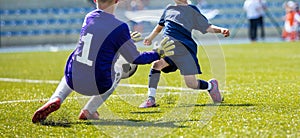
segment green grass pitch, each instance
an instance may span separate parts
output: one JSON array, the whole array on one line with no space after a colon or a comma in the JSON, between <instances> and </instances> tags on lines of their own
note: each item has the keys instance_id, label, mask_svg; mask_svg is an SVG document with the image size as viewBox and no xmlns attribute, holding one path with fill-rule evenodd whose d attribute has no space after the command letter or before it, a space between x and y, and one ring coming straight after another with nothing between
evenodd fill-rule
<instances>
[{"instance_id":1,"label":"green grass pitch","mask_svg":"<svg viewBox=\"0 0 300 138\"><path fill-rule=\"evenodd\" d=\"M225 102L219 105L212 105L207 92L186 89L179 71L168 74L162 74L157 97L157 102L160 106L155 108L143 109L136 108L146 98L147 82L150 65L139 66L137 73L132 77L121 82L122 85L118 87L114 93L98 111L101 119L92 121L81 121L77 119L79 112L89 98L73 92L65 101L59 110L53 113L42 124L32 124L31 118L35 110L42 106L52 94L63 74L65 61L71 51L49 52L12 53L0 53L0 109L1 113L0 120L0 137L182 137L295 137L300 137L300 42L290 43L263 43L245 44L225 45L220 49L224 57L223 64L221 60L214 64L215 59L212 55L214 46L199 49L199 59L203 74L196 77L207 80L216 76L212 70L220 71L224 78L222 93L225 98ZM226 66L218 68L221 64ZM49 80L55 80L51 84Z\"/></svg>"}]
</instances>

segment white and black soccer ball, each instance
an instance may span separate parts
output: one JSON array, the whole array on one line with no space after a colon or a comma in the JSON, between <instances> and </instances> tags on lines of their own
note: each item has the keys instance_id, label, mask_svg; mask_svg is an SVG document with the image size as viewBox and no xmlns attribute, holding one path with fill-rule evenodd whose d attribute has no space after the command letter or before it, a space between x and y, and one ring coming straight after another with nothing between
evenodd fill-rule
<instances>
[{"instance_id":1,"label":"white and black soccer ball","mask_svg":"<svg viewBox=\"0 0 300 138\"><path fill-rule=\"evenodd\" d=\"M138 65L130 63L127 61L126 60L122 55L120 55L115 64L115 70L116 72L120 72L121 74L121 79L125 79L131 77L137 70Z\"/></svg>"}]
</instances>

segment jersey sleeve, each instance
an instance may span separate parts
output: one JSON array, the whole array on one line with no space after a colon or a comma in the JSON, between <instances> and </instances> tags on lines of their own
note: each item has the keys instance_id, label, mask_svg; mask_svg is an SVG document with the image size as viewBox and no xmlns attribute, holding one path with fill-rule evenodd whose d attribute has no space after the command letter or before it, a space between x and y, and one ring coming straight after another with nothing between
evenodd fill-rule
<instances>
[{"instance_id":1,"label":"jersey sleeve","mask_svg":"<svg viewBox=\"0 0 300 138\"><path fill-rule=\"evenodd\" d=\"M211 25L208 20L199 10L199 9L192 7L192 8L196 9L194 13L194 16L193 21L195 24L194 29L198 30L202 33L204 34L208 32L206 31L209 27Z\"/></svg>"},{"instance_id":2,"label":"jersey sleeve","mask_svg":"<svg viewBox=\"0 0 300 138\"><path fill-rule=\"evenodd\" d=\"M165 19L166 9L165 9L161 17L160 18L159 22L157 23L161 26L165 26L164 23L165 23Z\"/></svg>"}]
</instances>

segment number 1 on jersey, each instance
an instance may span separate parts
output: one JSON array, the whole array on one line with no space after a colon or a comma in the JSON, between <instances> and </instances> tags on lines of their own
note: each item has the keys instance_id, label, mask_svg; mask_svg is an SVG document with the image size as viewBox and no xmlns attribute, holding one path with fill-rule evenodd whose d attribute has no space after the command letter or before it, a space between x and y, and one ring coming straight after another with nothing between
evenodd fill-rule
<instances>
[{"instance_id":1,"label":"number 1 on jersey","mask_svg":"<svg viewBox=\"0 0 300 138\"><path fill-rule=\"evenodd\" d=\"M85 64L89 66L92 66L93 62L94 61L89 60L88 58L90 50L91 42L93 35L88 33L86 36L82 36L82 40L84 43L82 51L82 55L80 57L79 54L76 58L77 61L81 63Z\"/></svg>"}]
</instances>

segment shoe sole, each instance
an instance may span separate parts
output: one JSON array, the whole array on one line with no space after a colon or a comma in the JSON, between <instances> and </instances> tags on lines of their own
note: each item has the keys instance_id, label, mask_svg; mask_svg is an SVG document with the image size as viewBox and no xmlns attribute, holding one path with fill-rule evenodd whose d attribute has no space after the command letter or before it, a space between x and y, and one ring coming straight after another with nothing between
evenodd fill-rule
<instances>
[{"instance_id":1,"label":"shoe sole","mask_svg":"<svg viewBox=\"0 0 300 138\"><path fill-rule=\"evenodd\" d=\"M79 118L79 120L99 120L99 118Z\"/></svg>"},{"instance_id":2,"label":"shoe sole","mask_svg":"<svg viewBox=\"0 0 300 138\"><path fill-rule=\"evenodd\" d=\"M99 120L99 117L90 117L89 114L85 114L84 112L81 112L78 119L81 120ZM99 116L99 114L97 111L97 116Z\"/></svg>"},{"instance_id":3,"label":"shoe sole","mask_svg":"<svg viewBox=\"0 0 300 138\"><path fill-rule=\"evenodd\" d=\"M54 103L51 103L48 105L42 108L35 112L33 118L32 117L32 122L35 123L41 122L45 120L49 114L59 109L60 107L59 103L58 105L57 102L52 102Z\"/></svg>"},{"instance_id":4,"label":"shoe sole","mask_svg":"<svg viewBox=\"0 0 300 138\"><path fill-rule=\"evenodd\" d=\"M155 104L151 106L145 106L147 107L143 106L139 106L139 108L147 108L158 107L160 105L157 104Z\"/></svg>"},{"instance_id":5,"label":"shoe sole","mask_svg":"<svg viewBox=\"0 0 300 138\"><path fill-rule=\"evenodd\" d=\"M215 86L213 87L217 86L217 88L215 88L219 91L214 93L218 93L219 96L220 94L221 99L219 100L215 100L212 98L214 103L216 104L221 103L225 100L224 99L221 95L220 91L217 89L219 89L218 82L217 80L212 80L211 83ZM210 93L211 97L214 97L211 95Z\"/></svg>"}]
</instances>

